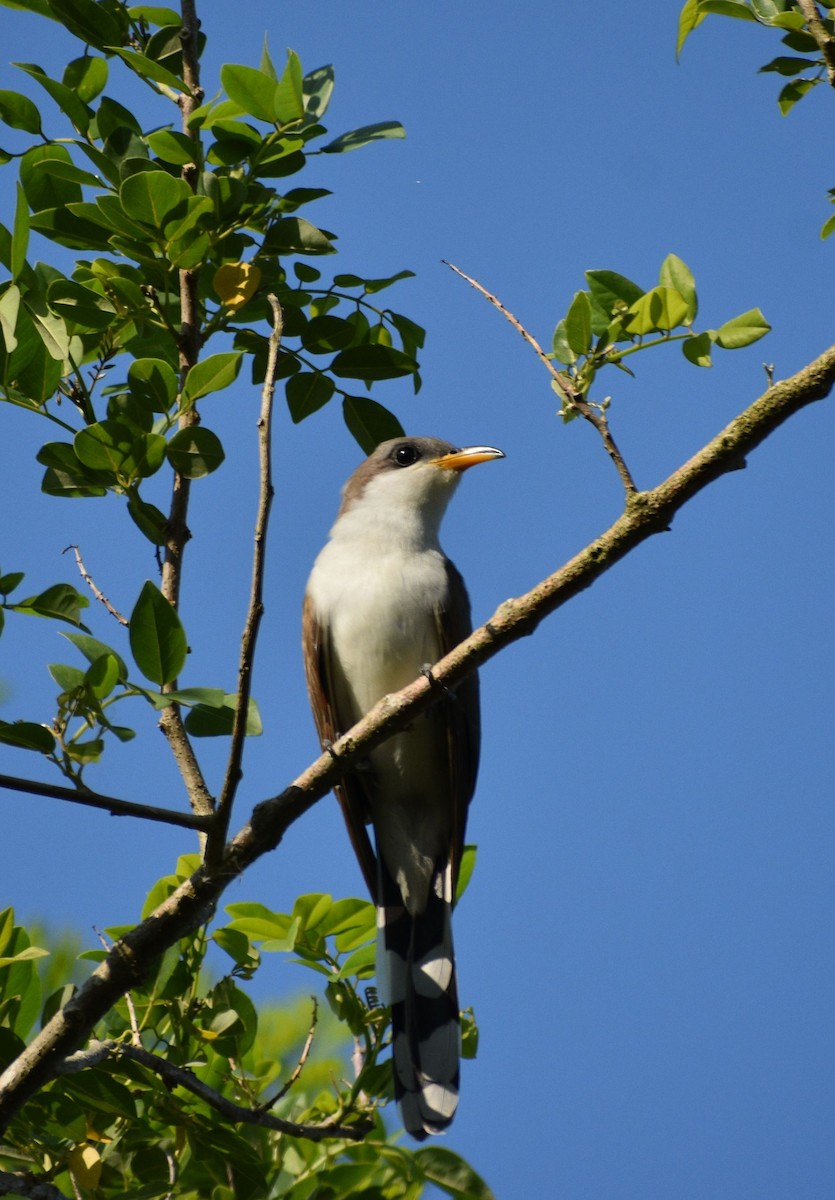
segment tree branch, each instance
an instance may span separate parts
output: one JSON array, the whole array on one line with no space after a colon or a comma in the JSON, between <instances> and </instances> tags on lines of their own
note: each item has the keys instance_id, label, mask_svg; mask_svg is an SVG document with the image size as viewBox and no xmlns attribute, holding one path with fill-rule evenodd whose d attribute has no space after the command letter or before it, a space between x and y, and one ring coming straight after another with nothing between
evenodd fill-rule
<instances>
[{"instance_id":1,"label":"tree branch","mask_svg":"<svg viewBox=\"0 0 835 1200\"><path fill-rule=\"evenodd\" d=\"M237 701L227 767L217 806L216 821L207 840L206 855L208 861L215 862L219 859L228 832L233 803L242 774L241 770L256 645L263 612L263 585L269 516L274 493L271 460L272 419L276 372L283 327L283 313L277 298L271 293L268 297L273 316L272 332L269 341L266 373L261 396L261 407L258 424L259 460L259 498L255 529L250 601L242 637L238 676Z\"/></svg>"},{"instance_id":2,"label":"tree branch","mask_svg":"<svg viewBox=\"0 0 835 1200\"><path fill-rule=\"evenodd\" d=\"M827 30L821 17L815 0L797 0L797 4L806 22L807 29L820 50L827 68L828 81L831 87L835 87L835 41Z\"/></svg>"},{"instance_id":3,"label":"tree branch","mask_svg":"<svg viewBox=\"0 0 835 1200\"><path fill-rule=\"evenodd\" d=\"M0 1077L0 1130L31 1096L58 1072L64 1059L83 1045L107 1010L151 967L164 950L208 920L225 888L256 860L277 846L290 825L312 807L355 762L438 700L465 677L512 642L532 633L542 620L593 583L601 575L652 535L668 529L676 512L717 478L744 465L745 457L792 415L829 393L835 381L835 345L790 379L775 384L654 490L634 494L622 516L586 548L526 594L502 603L490 619L431 669L431 679L424 675L395 695L387 696L279 795L257 805L249 821L230 842L217 864L204 864L149 916L115 944L110 953L62 1010L54 1015L19 1058Z\"/></svg>"},{"instance_id":4,"label":"tree branch","mask_svg":"<svg viewBox=\"0 0 835 1200\"><path fill-rule=\"evenodd\" d=\"M480 283L446 260L441 261L465 280L493 304L531 347L551 375L561 395L565 397L567 404L571 407L595 428L618 473L628 498L638 491L628 467L611 433L604 413L598 411L579 394L568 376L558 370L536 339L494 294L490 293Z\"/></svg>"},{"instance_id":5,"label":"tree branch","mask_svg":"<svg viewBox=\"0 0 835 1200\"><path fill-rule=\"evenodd\" d=\"M103 1061L107 1057L129 1059L141 1065L160 1077L169 1088L182 1087L205 1102L232 1122L263 1127L291 1136L317 1142L336 1137L359 1142L370 1131L371 1123L365 1120L350 1127L327 1121L313 1125L299 1123L275 1116L262 1107L250 1108L235 1103L199 1079L191 1070L178 1066L138 1045L110 1041L93 1041L87 1051L67 1058L62 1065L60 1073L71 1073Z\"/></svg>"},{"instance_id":6,"label":"tree branch","mask_svg":"<svg viewBox=\"0 0 835 1200\"><path fill-rule=\"evenodd\" d=\"M211 826L214 817L180 812L120 799L87 790L79 790L58 785L42 783L0 773L0 788L57 799L89 807L106 810L113 816L131 816L176 826L204 831Z\"/></svg>"},{"instance_id":7,"label":"tree branch","mask_svg":"<svg viewBox=\"0 0 835 1200\"><path fill-rule=\"evenodd\" d=\"M181 176L194 191L198 177L199 135L190 125L190 116L203 99L199 70L199 26L194 0L181 0L182 24L180 38L182 50L183 78L187 90L179 96L183 132L195 145L195 160L183 166ZM191 535L187 523L191 480L175 471L167 525L161 591L175 609L179 606L184 550ZM193 812L202 817L213 813L215 806L184 724L179 706L173 704L162 711L159 724L168 742L184 783ZM179 359L181 390L190 369L198 361L201 342L197 269L179 269L180 312ZM182 430L199 423L199 414L193 406L179 417L178 427ZM177 690L175 680L162 690Z\"/></svg>"}]
</instances>

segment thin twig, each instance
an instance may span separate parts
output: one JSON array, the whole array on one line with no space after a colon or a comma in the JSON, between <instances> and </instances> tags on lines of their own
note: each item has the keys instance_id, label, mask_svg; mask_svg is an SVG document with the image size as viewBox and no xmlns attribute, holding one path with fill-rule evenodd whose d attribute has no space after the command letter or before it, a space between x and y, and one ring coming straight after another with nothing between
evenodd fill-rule
<instances>
[{"instance_id":1,"label":"thin twig","mask_svg":"<svg viewBox=\"0 0 835 1200\"><path fill-rule=\"evenodd\" d=\"M815 0L797 0L798 6L805 20L808 32L815 41L824 59L830 86L835 87L835 41L829 33L821 17Z\"/></svg>"},{"instance_id":2,"label":"thin twig","mask_svg":"<svg viewBox=\"0 0 835 1200\"><path fill-rule=\"evenodd\" d=\"M268 1128L283 1134L316 1142L332 1138L343 1138L359 1142L370 1130L371 1122L361 1121L355 1125L347 1126L327 1121L313 1125L294 1122L271 1114L262 1106L247 1108L232 1101L202 1081L190 1070L178 1066L140 1046L110 1040L91 1042L87 1050L67 1056L60 1068L60 1073L74 1073L101 1062L109 1056L131 1060L143 1066L159 1076L169 1088L182 1087L205 1102L232 1122Z\"/></svg>"},{"instance_id":3,"label":"thin twig","mask_svg":"<svg viewBox=\"0 0 835 1200\"><path fill-rule=\"evenodd\" d=\"M274 493L271 454L273 404L278 356L283 330L283 311L276 297L270 293L268 299L272 312L272 331L269 341L266 373L261 395L261 407L258 422L259 472L259 497L255 527L250 597L242 638L238 674L237 700L227 766L217 805L217 820L207 842L206 855L210 862L219 859L228 831L234 799L240 779L257 638L264 610L263 589L269 517Z\"/></svg>"},{"instance_id":4,"label":"thin twig","mask_svg":"<svg viewBox=\"0 0 835 1200\"><path fill-rule=\"evenodd\" d=\"M309 1056L315 1037L318 1021L318 1002L315 996L312 996L312 1015L310 1027L296 1066L286 1081L275 1095L258 1106L260 1110L267 1111L273 1107L284 1097L300 1077Z\"/></svg>"},{"instance_id":5,"label":"thin twig","mask_svg":"<svg viewBox=\"0 0 835 1200\"><path fill-rule=\"evenodd\" d=\"M257 804L249 821L228 844L217 867L202 866L158 906L149 916L117 942L110 953L64 1007L49 1019L24 1051L0 1076L0 1131L4 1128L25 1102L60 1071L62 1062L89 1038L96 1025L123 994L144 977L164 951L205 922L225 889L247 868L278 845L289 827L312 807L359 760L442 698L437 682L450 689L513 642L532 633L541 621L588 587L650 537L668 528L677 512L706 487L744 463L746 456L792 416L829 394L835 382L835 349L834 345L792 377L775 384L716 435L707 445L653 490L636 494L621 517L582 551L524 595L501 604L491 618L431 669L435 685L424 675L395 695L385 696L366 716L307 767L281 794Z\"/></svg>"},{"instance_id":6,"label":"thin twig","mask_svg":"<svg viewBox=\"0 0 835 1200\"><path fill-rule=\"evenodd\" d=\"M87 571L81 556L78 545L73 544L66 547L61 553L65 553L71 550L73 552L78 570L95 597L120 624L127 627L130 623L110 602L97 586Z\"/></svg>"},{"instance_id":7,"label":"thin twig","mask_svg":"<svg viewBox=\"0 0 835 1200\"><path fill-rule=\"evenodd\" d=\"M581 396L569 378L555 366L536 339L493 293L448 260L441 261L466 281L496 307L530 346L551 375L561 395L565 397L566 403L575 410L595 428L616 468L628 498L638 491L627 465L611 434L605 415L598 411Z\"/></svg>"},{"instance_id":8,"label":"thin twig","mask_svg":"<svg viewBox=\"0 0 835 1200\"><path fill-rule=\"evenodd\" d=\"M129 816L180 827L205 831L210 827L214 817L175 811L116 798L87 790L81 790L0 774L0 788L64 801L107 811L114 816Z\"/></svg>"}]
</instances>

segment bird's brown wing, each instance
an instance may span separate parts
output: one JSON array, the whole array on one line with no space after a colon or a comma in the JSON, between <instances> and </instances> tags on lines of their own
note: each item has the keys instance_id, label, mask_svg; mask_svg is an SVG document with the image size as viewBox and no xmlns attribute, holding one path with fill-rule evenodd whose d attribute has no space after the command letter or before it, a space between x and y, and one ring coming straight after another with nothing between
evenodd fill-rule
<instances>
[{"instance_id":1,"label":"bird's brown wing","mask_svg":"<svg viewBox=\"0 0 835 1200\"><path fill-rule=\"evenodd\" d=\"M467 810L475 789L480 749L480 706L478 677L473 673L460 683L451 696L441 701L439 705L444 717L453 809L452 818L452 879L454 896L465 841ZM448 601L435 613L442 656L446 654L469 635L472 629L469 599L462 576L453 563L447 561L449 580Z\"/></svg>"},{"instance_id":2,"label":"bird's brown wing","mask_svg":"<svg viewBox=\"0 0 835 1200\"><path fill-rule=\"evenodd\" d=\"M317 620L310 597L305 595L302 620L304 665L310 702L319 737L323 745L334 742L354 721L341 722L335 706L334 667L332 649L327 633ZM344 816L351 841L372 898L376 901L377 885L377 865L367 826L368 817L365 793L355 774L346 774L334 788Z\"/></svg>"}]
</instances>

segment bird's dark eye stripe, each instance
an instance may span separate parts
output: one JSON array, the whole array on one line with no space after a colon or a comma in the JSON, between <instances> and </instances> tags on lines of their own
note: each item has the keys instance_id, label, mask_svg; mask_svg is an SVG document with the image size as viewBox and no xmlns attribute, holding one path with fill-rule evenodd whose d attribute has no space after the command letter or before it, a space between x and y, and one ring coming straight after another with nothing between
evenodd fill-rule
<instances>
[{"instance_id":1,"label":"bird's dark eye stripe","mask_svg":"<svg viewBox=\"0 0 835 1200\"><path fill-rule=\"evenodd\" d=\"M404 444L396 447L392 453L392 457L398 466L405 467L412 465L420 458L420 454L416 447L410 444Z\"/></svg>"}]
</instances>

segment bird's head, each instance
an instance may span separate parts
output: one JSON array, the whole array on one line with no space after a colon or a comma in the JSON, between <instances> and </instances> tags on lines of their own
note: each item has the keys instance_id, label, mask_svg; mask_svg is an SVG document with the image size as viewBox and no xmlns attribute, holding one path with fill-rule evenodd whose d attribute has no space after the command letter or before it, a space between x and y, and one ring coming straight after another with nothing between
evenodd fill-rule
<instances>
[{"instance_id":1,"label":"bird's head","mask_svg":"<svg viewBox=\"0 0 835 1200\"><path fill-rule=\"evenodd\" d=\"M463 472L472 466L504 457L503 451L487 446L457 447L441 439L425 437L401 437L382 442L350 477L343 490L340 518L350 513L354 521L370 519L383 526L391 524L415 526L421 529L427 540L436 538L441 519Z\"/></svg>"}]
</instances>

